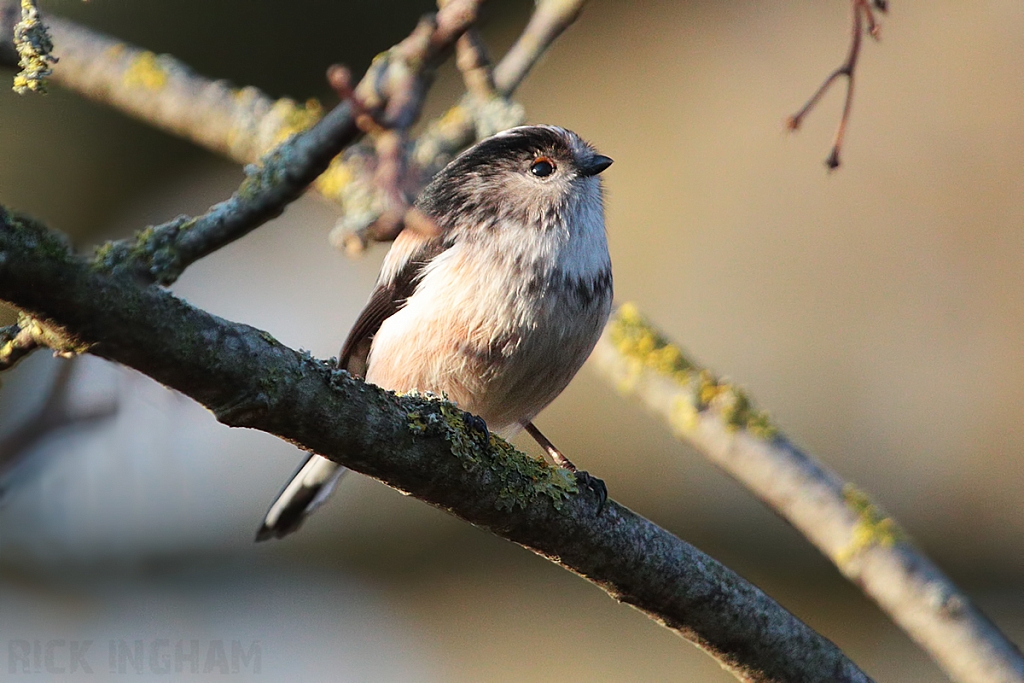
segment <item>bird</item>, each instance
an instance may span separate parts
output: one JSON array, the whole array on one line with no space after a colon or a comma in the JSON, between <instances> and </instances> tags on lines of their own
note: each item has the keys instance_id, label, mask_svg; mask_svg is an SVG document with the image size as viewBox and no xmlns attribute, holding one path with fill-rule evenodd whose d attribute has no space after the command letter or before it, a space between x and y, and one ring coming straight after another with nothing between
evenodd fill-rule
<instances>
[{"instance_id":1,"label":"bird","mask_svg":"<svg viewBox=\"0 0 1024 683\"><path fill-rule=\"evenodd\" d=\"M478 416L490 431L506 439L525 429L555 461L606 497L604 483L578 470L533 424L534 417L563 391L593 350L612 308L613 280L605 227L601 173L613 163L573 131L548 124L514 127L480 141L450 161L425 187L411 209L428 228L413 229L408 221L386 254L374 289L340 351L339 366L381 388L398 392L416 390L446 397L469 415ZM346 468L312 453L272 503L256 535L257 541L283 537L298 529L305 519L329 497Z\"/></svg>"}]
</instances>

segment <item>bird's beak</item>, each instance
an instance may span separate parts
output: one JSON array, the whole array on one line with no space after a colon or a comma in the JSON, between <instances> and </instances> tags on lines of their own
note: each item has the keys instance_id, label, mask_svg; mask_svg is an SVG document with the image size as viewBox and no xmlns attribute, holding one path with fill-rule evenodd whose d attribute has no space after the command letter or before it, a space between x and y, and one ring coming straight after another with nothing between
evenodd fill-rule
<instances>
[{"instance_id":1,"label":"bird's beak","mask_svg":"<svg viewBox=\"0 0 1024 683\"><path fill-rule=\"evenodd\" d=\"M581 166L580 170L582 175L587 176L593 176L599 174L610 166L614 162L611 158L597 153Z\"/></svg>"}]
</instances>

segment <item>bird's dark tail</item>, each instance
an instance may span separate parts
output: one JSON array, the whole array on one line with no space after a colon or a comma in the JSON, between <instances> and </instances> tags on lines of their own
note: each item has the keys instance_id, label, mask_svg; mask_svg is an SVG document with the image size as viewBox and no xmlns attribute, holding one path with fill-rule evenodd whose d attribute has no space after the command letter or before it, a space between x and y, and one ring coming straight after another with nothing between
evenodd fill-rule
<instances>
[{"instance_id":1,"label":"bird's dark tail","mask_svg":"<svg viewBox=\"0 0 1024 683\"><path fill-rule=\"evenodd\" d=\"M332 461L317 455L311 455L295 474L271 505L254 539L258 542L273 538L282 538L298 529L306 518L329 497L337 483L348 470Z\"/></svg>"}]
</instances>

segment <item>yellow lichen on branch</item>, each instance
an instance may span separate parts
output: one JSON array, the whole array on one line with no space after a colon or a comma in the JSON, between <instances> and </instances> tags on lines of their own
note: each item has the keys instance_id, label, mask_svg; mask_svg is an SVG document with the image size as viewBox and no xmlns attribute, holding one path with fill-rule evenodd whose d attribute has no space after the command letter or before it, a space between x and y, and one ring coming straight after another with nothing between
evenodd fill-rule
<instances>
[{"instance_id":1,"label":"yellow lichen on branch","mask_svg":"<svg viewBox=\"0 0 1024 683\"><path fill-rule=\"evenodd\" d=\"M853 485L848 483L843 486L843 498L845 503L857 516L858 521L852 532L850 542L836 554L835 562L841 567L850 562L856 555L873 546L891 547L904 538L905 534L893 518L885 515L870 499L865 493Z\"/></svg>"},{"instance_id":2,"label":"yellow lichen on branch","mask_svg":"<svg viewBox=\"0 0 1024 683\"><path fill-rule=\"evenodd\" d=\"M683 435L695 428L700 413L710 410L719 416L730 429L742 429L762 439L771 439L778 433L766 412L755 410L749 397L742 389L717 377L709 370L700 367L685 356L681 349L667 340L659 331L647 322L633 304L627 303L622 305L609 323L607 330L608 337L628 366L628 371L619 379L618 388L624 393L632 393L643 380L644 372L651 372L674 383L679 390L672 403L671 418L673 428Z\"/></svg>"},{"instance_id":3,"label":"yellow lichen on branch","mask_svg":"<svg viewBox=\"0 0 1024 683\"><path fill-rule=\"evenodd\" d=\"M163 88L168 82L168 75L158 56L149 51L144 51L137 56L125 72L123 77L124 85L131 87L138 87L153 91L157 91Z\"/></svg>"},{"instance_id":4,"label":"yellow lichen on branch","mask_svg":"<svg viewBox=\"0 0 1024 683\"><path fill-rule=\"evenodd\" d=\"M275 101L268 116L279 125L272 139L275 145L283 142L293 135L304 132L310 128L324 116L324 106L314 97L301 104L289 98L282 98Z\"/></svg>"}]
</instances>

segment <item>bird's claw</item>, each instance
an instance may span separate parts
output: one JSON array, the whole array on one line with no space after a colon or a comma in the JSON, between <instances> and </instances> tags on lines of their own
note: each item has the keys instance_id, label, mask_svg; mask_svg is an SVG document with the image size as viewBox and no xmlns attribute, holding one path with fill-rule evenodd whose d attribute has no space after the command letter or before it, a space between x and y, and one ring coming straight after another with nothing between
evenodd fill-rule
<instances>
[{"instance_id":1,"label":"bird's claw","mask_svg":"<svg viewBox=\"0 0 1024 683\"><path fill-rule=\"evenodd\" d=\"M607 486L603 480L596 477L583 470L576 470L574 475L578 483L595 493L598 502L597 507L596 514L600 514L608 498L608 491Z\"/></svg>"},{"instance_id":2,"label":"bird's claw","mask_svg":"<svg viewBox=\"0 0 1024 683\"><path fill-rule=\"evenodd\" d=\"M485 438L489 440L490 434L485 421L480 417L469 412L463 411L463 418L468 430L478 432L483 434Z\"/></svg>"}]
</instances>

